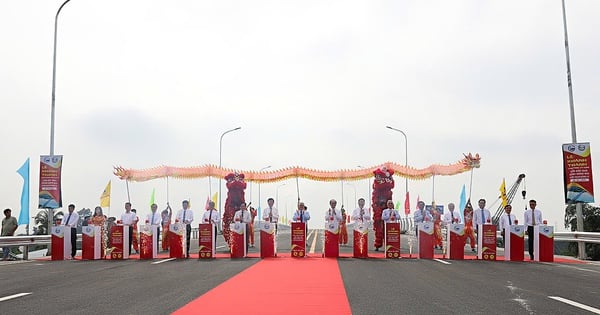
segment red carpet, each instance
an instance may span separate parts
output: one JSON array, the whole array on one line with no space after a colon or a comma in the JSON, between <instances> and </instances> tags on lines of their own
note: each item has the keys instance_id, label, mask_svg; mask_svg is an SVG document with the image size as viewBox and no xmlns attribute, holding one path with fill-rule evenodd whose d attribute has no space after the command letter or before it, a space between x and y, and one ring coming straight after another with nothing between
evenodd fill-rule
<instances>
[{"instance_id":1,"label":"red carpet","mask_svg":"<svg viewBox=\"0 0 600 315\"><path fill-rule=\"evenodd\" d=\"M298 314L351 314L350 306L336 259L324 259L320 258L299 258L281 257L269 259L264 259L173 313L176 314L197 314L201 313L216 314L283 314L289 315ZM240 304L233 303L232 296L238 296L242 299ZM234 307L235 304L242 306L242 308Z\"/></svg>"}]
</instances>

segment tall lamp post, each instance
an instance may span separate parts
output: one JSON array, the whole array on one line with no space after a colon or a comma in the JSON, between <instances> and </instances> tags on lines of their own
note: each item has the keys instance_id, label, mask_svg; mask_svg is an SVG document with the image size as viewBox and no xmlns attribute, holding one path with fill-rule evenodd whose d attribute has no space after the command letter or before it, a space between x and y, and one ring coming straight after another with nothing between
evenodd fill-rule
<instances>
[{"instance_id":1,"label":"tall lamp post","mask_svg":"<svg viewBox=\"0 0 600 315\"><path fill-rule=\"evenodd\" d=\"M222 133L220 137L219 148L219 168L221 168L222 164L222 141L224 136L229 133L241 129L241 127L237 127L226 131ZM222 195L221 197L222 176L220 176L219 179L219 212L222 213Z\"/></svg>"},{"instance_id":2,"label":"tall lamp post","mask_svg":"<svg viewBox=\"0 0 600 315\"><path fill-rule=\"evenodd\" d=\"M55 98L56 76L56 63L57 41L57 34L58 18L60 13L62 9L70 0L65 0L62 4L57 11L55 17L54 32L53 55L53 65L52 80L51 103L51 113L50 148L50 156L54 156L54 148L55 114ZM54 212L52 208L48 208L48 233L50 234L52 227L53 222ZM51 244L48 244L48 255L51 251Z\"/></svg>"},{"instance_id":3,"label":"tall lamp post","mask_svg":"<svg viewBox=\"0 0 600 315\"><path fill-rule=\"evenodd\" d=\"M405 133L401 130L390 126L386 126L388 129L399 132L404 136L405 142L405 166L407 169L408 165L407 137ZM405 197L408 193L408 177L405 177Z\"/></svg>"},{"instance_id":4,"label":"tall lamp post","mask_svg":"<svg viewBox=\"0 0 600 315\"><path fill-rule=\"evenodd\" d=\"M571 74L570 59L570 53L568 43L568 37L567 26L566 13L565 0L562 0L562 12L564 32L567 74L569 99L571 131L572 143L577 143L576 127L574 106L572 84ZM576 202L576 213L577 231L584 232L583 225L584 225L583 221L582 204L581 202ZM578 255L580 259L586 259L585 242L578 242Z\"/></svg>"},{"instance_id":5,"label":"tall lamp post","mask_svg":"<svg viewBox=\"0 0 600 315\"><path fill-rule=\"evenodd\" d=\"M278 199L278 194L279 188L282 188L280 187L287 185L284 183L280 185L276 188L276 208L279 209L278 205L279 197Z\"/></svg>"},{"instance_id":6,"label":"tall lamp post","mask_svg":"<svg viewBox=\"0 0 600 315\"><path fill-rule=\"evenodd\" d=\"M259 181L258 186L258 197L259 201L258 204L258 208L259 214L258 212L259 220L262 218L261 214L262 210L261 203L262 202L261 195L261 184ZM271 168L271 165L264 167L259 170L259 172L261 172L266 169Z\"/></svg>"}]
</instances>

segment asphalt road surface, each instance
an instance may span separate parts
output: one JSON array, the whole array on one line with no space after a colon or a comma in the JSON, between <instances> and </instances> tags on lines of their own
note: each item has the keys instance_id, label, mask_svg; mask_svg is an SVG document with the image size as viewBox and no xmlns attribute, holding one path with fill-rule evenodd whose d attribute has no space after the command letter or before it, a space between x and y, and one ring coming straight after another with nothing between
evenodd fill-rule
<instances>
[{"instance_id":1,"label":"asphalt road surface","mask_svg":"<svg viewBox=\"0 0 600 315\"><path fill-rule=\"evenodd\" d=\"M396 260L339 258L338 263L353 314L592 314L600 311L600 264L562 263L502 262L401 259ZM222 258L208 261L193 259L176 260L80 261L57 261L37 260L25 262L0 262L0 314L168 314L178 309L259 261L259 258L232 259ZM321 257L323 230L310 230L307 242L310 256ZM278 238L278 253L290 251L290 228L280 227ZM217 253L228 253L223 238L218 235ZM413 235L402 235L403 254L409 252L407 239ZM259 236L256 232L256 248L250 248L250 253L259 253ZM339 250L347 256L353 251L349 244ZM261 283L251 283L246 290L260 289ZM196 243L190 252L198 251ZM277 306L285 310L280 302ZM352 245L352 232L349 240ZM472 254L469 249L465 253Z\"/></svg>"}]
</instances>

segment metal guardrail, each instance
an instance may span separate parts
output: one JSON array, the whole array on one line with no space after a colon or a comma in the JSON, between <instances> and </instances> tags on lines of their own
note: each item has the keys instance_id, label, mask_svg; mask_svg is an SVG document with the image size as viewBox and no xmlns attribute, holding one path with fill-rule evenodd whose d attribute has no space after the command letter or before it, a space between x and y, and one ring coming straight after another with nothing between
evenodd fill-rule
<instances>
[{"instance_id":1,"label":"metal guardrail","mask_svg":"<svg viewBox=\"0 0 600 315\"><path fill-rule=\"evenodd\" d=\"M554 232L554 239L559 241L578 242L600 244L600 232Z\"/></svg>"}]
</instances>

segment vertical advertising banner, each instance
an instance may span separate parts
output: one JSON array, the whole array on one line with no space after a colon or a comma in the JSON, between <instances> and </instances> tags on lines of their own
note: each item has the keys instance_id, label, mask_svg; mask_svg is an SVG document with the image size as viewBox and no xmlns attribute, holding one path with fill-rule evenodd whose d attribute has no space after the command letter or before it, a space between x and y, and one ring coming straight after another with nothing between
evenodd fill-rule
<instances>
[{"instance_id":1,"label":"vertical advertising banner","mask_svg":"<svg viewBox=\"0 0 600 315\"><path fill-rule=\"evenodd\" d=\"M580 202L587 203L593 203L594 199L592 169L591 152L589 143L573 143L569 144L563 144L563 157L565 204Z\"/></svg>"},{"instance_id":2,"label":"vertical advertising banner","mask_svg":"<svg viewBox=\"0 0 600 315\"><path fill-rule=\"evenodd\" d=\"M385 223L385 233L384 231L385 239L385 258L400 258L400 223Z\"/></svg>"},{"instance_id":3,"label":"vertical advertising banner","mask_svg":"<svg viewBox=\"0 0 600 315\"><path fill-rule=\"evenodd\" d=\"M215 238L213 234L214 232L214 225L210 223L205 223L203 224L199 224L198 232L199 234L199 259L210 259L215 258Z\"/></svg>"},{"instance_id":4,"label":"vertical advertising banner","mask_svg":"<svg viewBox=\"0 0 600 315\"><path fill-rule=\"evenodd\" d=\"M39 192L39 204L38 208L43 209L54 209L62 207L61 186L62 155L55 155L53 156L40 156L40 169Z\"/></svg>"},{"instance_id":5,"label":"vertical advertising banner","mask_svg":"<svg viewBox=\"0 0 600 315\"><path fill-rule=\"evenodd\" d=\"M306 253L306 223L300 222L293 222L291 225L291 257L304 257Z\"/></svg>"},{"instance_id":6,"label":"vertical advertising banner","mask_svg":"<svg viewBox=\"0 0 600 315\"><path fill-rule=\"evenodd\" d=\"M478 225L478 259L485 260L496 260L496 243L497 239L496 232L496 226L492 224L486 224L482 225Z\"/></svg>"}]
</instances>

